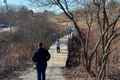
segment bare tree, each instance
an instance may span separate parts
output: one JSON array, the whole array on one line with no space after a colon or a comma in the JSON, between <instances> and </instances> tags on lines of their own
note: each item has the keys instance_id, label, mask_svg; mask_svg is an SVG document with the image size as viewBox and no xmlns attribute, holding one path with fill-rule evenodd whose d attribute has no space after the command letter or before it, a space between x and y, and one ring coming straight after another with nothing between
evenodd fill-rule
<instances>
[{"instance_id":1,"label":"bare tree","mask_svg":"<svg viewBox=\"0 0 120 80\"><path fill-rule=\"evenodd\" d=\"M93 0L92 4L91 5L93 6L90 10L90 5L87 7L89 7L89 10L85 10L88 12L85 13L86 17L86 22L88 26L88 33L90 32L90 28L93 26L91 25L93 22L97 24L96 26L97 26L99 32L98 34L100 35L99 38L96 43L95 46L94 46L92 51L89 51L88 49L89 39L87 38L92 37L88 35L90 34L87 34L86 42L86 46L84 48L83 55L84 53L85 64L87 71L91 74L93 75L91 76L96 76L96 79L99 80L104 80L106 73L106 68L108 60L109 55L111 54L114 49L112 49L112 45L111 45L114 40L119 37L119 32L117 31L117 27L116 25L119 19L120 15L120 14L115 14L113 9L111 12L113 15L111 16L109 12L111 11L110 10L108 6L108 2L111 0L107 1L109 0ZM93 71L95 70L92 70L91 66L93 65L91 64L94 58L95 54L96 54L96 61L95 59L96 65L96 72ZM94 14L93 12L91 16L91 13L91 11L94 7ZM93 21L93 18L92 17L96 17L94 19L98 21ZM97 16L92 16L92 15L96 14L95 15ZM91 17L90 19L89 19L87 18ZM90 16L87 15L89 14ZM90 20L90 23L89 21Z\"/></svg>"},{"instance_id":2,"label":"bare tree","mask_svg":"<svg viewBox=\"0 0 120 80\"><path fill-rule=\"evenodd\" d=\"M117 32L117 27L116 25L119 19L120 15L120 14L116 14L115 16L112 16L112 18L115 17L115 19L111 19L110 15L108 13L109 8L106 7L108 3L110 0L109 1L107 0L93 0L93 2L95 5L97 9L97 20L99 21L97 21L99 29L100 29L100 37L99 41L102 43L100 44L102 53L100 55L100 61L99 59L100 63L100 66L98 66L98 71L97 80L103 80L105 76L106 71L105 68L106 70L106 65L108 60L108 56L112 53L113 50L111 48L112 41L116 39L119 35L118 30ZM115 14L114 12L113 14Z\"/></svg>"}]
</instances>

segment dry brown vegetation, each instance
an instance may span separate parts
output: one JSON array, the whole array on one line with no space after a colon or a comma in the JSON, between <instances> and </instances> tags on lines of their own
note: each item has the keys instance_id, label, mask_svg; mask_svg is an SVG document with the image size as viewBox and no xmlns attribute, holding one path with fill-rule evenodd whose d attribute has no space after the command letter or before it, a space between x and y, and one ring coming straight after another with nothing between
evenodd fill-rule
<instances>
[{"instance_id":1,"label":"dry brown vegetation","mask_svg":"<svg viewBox=\"0 0 120 80\"><path fill-rule=\"evenodd\" d=\"M59 25L54 22L55 21L50 20L51 16L45 13L33 13L32 11L21 9L20 11L16 12L11 12L14 13L14 16L10 14L8 15L7 15L4 13L0 13L0 19L4 19L11 22L14 22L15 26L14 25L15 32L4 32L0 33L0 67L0 79L1 79L7 75L7 74L11 73L15 70L23 69L28 66L30 66L27 64L31 64L31 58L34 51L38 46L38 42L42 42L45 43L45 47L48 48L50 48L49 47L53 41L52 40L52 34L60 32L58 28Z\"/></svg>"}]
</instances>

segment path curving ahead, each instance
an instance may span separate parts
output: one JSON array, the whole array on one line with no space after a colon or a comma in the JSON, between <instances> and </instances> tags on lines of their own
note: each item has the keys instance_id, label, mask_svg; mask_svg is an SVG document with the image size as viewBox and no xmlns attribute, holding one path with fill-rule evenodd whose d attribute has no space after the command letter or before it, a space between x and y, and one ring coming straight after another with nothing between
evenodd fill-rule
<instances>
[{"instance_id":1,"label":"path curving ahead","mask_svg":"<svg viewBox=\"0 0 120 80\"><path fill-rule=\"evenodd\" d=\"M67 48L68 36L64 36L64 37L60 39L61 45L60 44L61 49L61 53L57 53L56 50L56 43L55 43L50 47L49 51L51 55L51 58L49 62L48 60L48 67L46 73L47 75L46 76L47 80L66 80L63 75L65 63L66 63L67 55L68 51L67 53ZM37 80L37 77L36 70L32 68L28 69L26 72L25 70L21 76L19 76L20 80Z\"/></svg>"}]
</instances>

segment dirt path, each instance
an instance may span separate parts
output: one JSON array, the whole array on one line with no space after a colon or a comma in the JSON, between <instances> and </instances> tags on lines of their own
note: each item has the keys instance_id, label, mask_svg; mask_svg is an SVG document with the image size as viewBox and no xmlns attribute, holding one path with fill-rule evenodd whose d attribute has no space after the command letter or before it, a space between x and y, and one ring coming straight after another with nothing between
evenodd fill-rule
<instances>
[{"instance_id":1,"label":"dirt path","mask_svg":"<svg viewBox=\"0 0 120 80\"><path fill-rule=\"evenodd\" d=\"M48 63L48 67L46 73L47 75L46 76L47 80L65 80L64 75L63 77L64 72L64 68L67 57L67 43L66 45L67 41L67 36L64 37L60 39L61 45L60 44L61 48L61 53L57 53L56 50L56 43L51 46L49 50L50 54L51 54L51 58L49 62ZM34 68L31 68L23 72L21 76L19 76L20 80L37 80L37 76L36 71Z\"/></svg>"}]
</instances>

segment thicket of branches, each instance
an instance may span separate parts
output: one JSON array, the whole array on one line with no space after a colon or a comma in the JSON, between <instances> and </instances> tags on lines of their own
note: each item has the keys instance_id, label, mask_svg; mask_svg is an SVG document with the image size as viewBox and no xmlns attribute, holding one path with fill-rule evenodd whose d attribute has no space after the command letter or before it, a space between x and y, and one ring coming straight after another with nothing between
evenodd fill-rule
<instances>
[{"instance_id":1,"label":"thicket of branches","mask_svg":"<svg viewBox=\"0 0 120 80\"><path fill-rule=\"evenodd\" d=\"M118 26L116 25L119 20L120 15L118 11L116 13L116 10L120 7L118 6L115 8L111 8L116 6L115 4L114 6L109 3L112 3L107 0L94 0L90 3L92 4L87 5L88 7L87 12L85 12L86 14L86 22L88 26L88 32L86 40L86 47L84 47L84 53L85 57L83 58L86 58L85 61L86 68L89 73L94 75L94 77L95 75L97 80L103 80L105 78L106 72L106 66L107 66L110 54L113 54L111 53L115 50L112 47L112 43L115 39L119 37L119 35ZM90 43L88 39L90 37L89 34L90 31L93 26L91 25L95 22L99 32L98 31L99 37L97 41L95 46L94 46L92 51L89 51L88 48L88 44ZM92 60L95 60L96 67L96 71L92 71L92 67L91 69L92 64ZM94 21L95 20L97 21Z\"/></svg>"}]
</instances>

